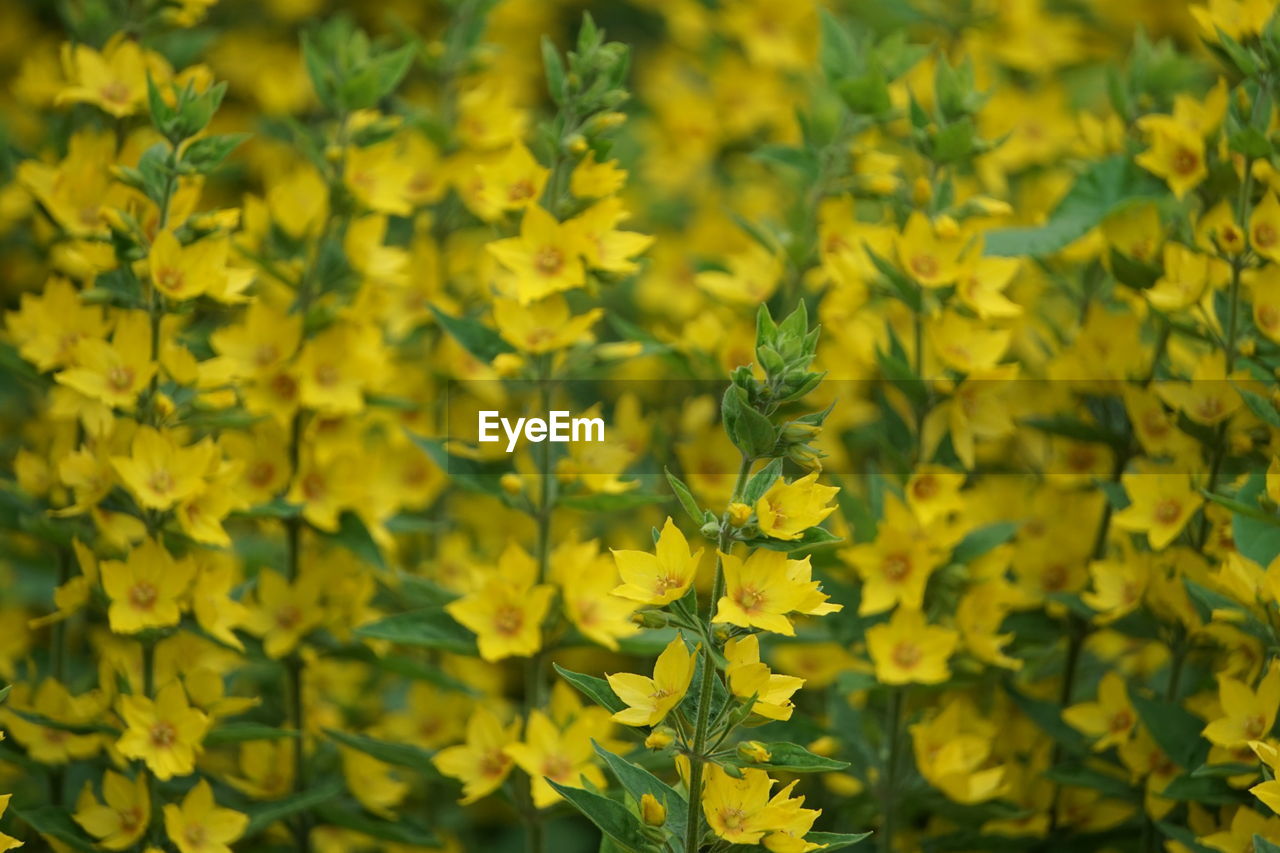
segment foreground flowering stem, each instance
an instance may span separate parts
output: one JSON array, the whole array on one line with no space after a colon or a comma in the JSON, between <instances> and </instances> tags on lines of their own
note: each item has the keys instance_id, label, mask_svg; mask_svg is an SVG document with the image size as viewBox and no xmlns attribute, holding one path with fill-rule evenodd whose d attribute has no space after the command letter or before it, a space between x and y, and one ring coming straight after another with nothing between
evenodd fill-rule
<instances>
[{"instance_id":1,"label":"foreground flowering stem","mask_svg":"<svg viewBox=\"0 0 1280 853\"><path fill-rule=\"evenodd\" d=\"M718 677L711 645L713 639L712 624L718 602L724 590L723 559L717 556L715 574L705 617L706 638L701 651L702 678L699 685L698 710L690 750L690 777L685 850L689 853L696 853L700 846L701 792L710 722L710 708L714 680ZM742 458L730 502L736 503L740 501L753 460L744 454ZM721 517L718 540L719 553L728 553L732 544L732 526L727 508Z\"/></svg>"}]
</instances>

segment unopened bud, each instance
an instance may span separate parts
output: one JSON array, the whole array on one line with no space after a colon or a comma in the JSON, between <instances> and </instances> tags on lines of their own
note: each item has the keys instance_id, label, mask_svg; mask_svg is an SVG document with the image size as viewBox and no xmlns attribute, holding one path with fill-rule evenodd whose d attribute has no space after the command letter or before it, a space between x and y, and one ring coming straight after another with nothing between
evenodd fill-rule
<instances>
[{"instance_id":1,"label":"unopened bud","mask_svg":"<svg viewBox=\"0 0 1280 853\"><path fill-rule=\"evenodd\" d=\"M753 511L751 506L740 502L732 502L728 508L728 514L730 523L735 527L740 527L747 523L750 518Z\"/></svg>"},{"instance_id":2,"label":"unopened bud","mask_svg":"<svg viewBox=\"0 0 1280 853\"><path fill-rule=\"evenodd\" d=\"M838 752L840 744L838 739L830 735L826 735L818 738L810 743L806 748L814 754L826 757L830 757Z\"/></svg>"},{"instance_id":3,"label":"unopened bud","mask_svg":"<svg viewBox=\"0 0 1280 853\"><path fill-rule=\"evenodd\" d=\"M642 610L632 614L631 618L632 622L645 628L655 629L667 627L668 621L665 615L659 611L649 610Z\"/></svg>"},{"instance_id":4,"label":"unopened bud","mask_svg":"<svg viewBox=\"0 0 1280 853\"><path fill-rule=\"evenodd\" d=\"M709 538L716 538L719 534L719 524L716 522L707 522L701 526L700 531L703 535Z\"/></svg>"},{"instance_id":5,"label":"unopened bud","mask_svg":"<svg viewBox=\"0 0 1280 853\"><path fill-rule=\"evenodd\" d=\"M737 751L739 756L748 761L755 763L763 763L770 760L771 754L765 746L765 745L758 741L745 741L738 744Z\"/></svg>"},{"instance_id":6,"label":"unopened bud","mask_svg":"<svg viewBox=\"0 0 1280 853\"><path fill-rule=\"evenodd\" d=\"M588 147L586 139L580 134L573 134L567 141L566 146L569 152L575 155L582 155L587 151Z\"/></svg>"},{"instance_id":7,"label":"unopened bud","mask_svg":"<svg viewBox=\"0 0 1280 853\"><path fill-rule=\"evenodd\" d=\"M667 811L665 806L651 793L644 793L641 798L640 804L641 816L644 823L649 826L659 827L665 824Z\"/></svg>"},{"instance_id":8,"label":"unopened bud","mask_svg":"<svg viewBox=\"0 0 1280 853\"><path fill-rule=\"evenodd\" d=\"M953 239L960 235L960 230L958 222L952 217L947 214L938 218L935 223L935 230L938 236L945 239Z\"/></svg>"},{"instance_id":9,"label":"unopened bud","mask_svg":"<svg viewBox=\"0 0 1280 853\"><path fill-rule=\"evenodd\" d=\"M782 434L784 441L791 443L803 443L818 437L822 427L800 421L794 421L785 425Z\"/></svg>"},{"instance_id":10,"label":"unopened bud","mask_svg":"<svg viewBox=\"0 0 1280 853\"><path fill-rule=\"evenodd\" d=\"M502 475L500 482L501 487L505 493L513 497L521 494L523 487L522 479L517 473L509 472Z\"/></svg>"},{"instance_id":11,"label":"unopened bud","mask_svg":"<svg viewBox=\"0 0 1280 853\"><path fill-rule=\"evenodd\" d=\"M927 204L932 197L932 188L928 180L921 175L914 181L912 189L912 200L918 206L923 206Z\"/></svg>"},{"instance_id":12,"label":"unopened bud","mask_svg":"<svg viewBox=\"0 0 1280 853\"><path fill-rule=\"evenodd\" d=\"M674 740L674 731L669 727L663 726L654 729L646 738L644 742L645 747L652 750L661 750L667 748Z\"/></svg>"},{"instance_id":13,"label":"unopened bud","mask_svg":"<svg viewBox=\"0 0 1280 853\"><path fill-rule=\"evenodd\" d=\"M524 358L515 353L500 353L494 358L491 366L500 377L509 378L518 374L523 368L525 364Z\"/></svg>"}]
</instances>

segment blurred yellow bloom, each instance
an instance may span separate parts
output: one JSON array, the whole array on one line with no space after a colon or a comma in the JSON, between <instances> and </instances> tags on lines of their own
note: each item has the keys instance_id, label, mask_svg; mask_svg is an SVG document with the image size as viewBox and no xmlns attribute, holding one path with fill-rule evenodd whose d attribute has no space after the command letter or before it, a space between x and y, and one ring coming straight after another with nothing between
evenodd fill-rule
<instances>
[{"instance_id":1,"label":"blurred yellow bloom","mask_svg":"<svg viewBox=\"0 0 1280 853\"><path fill-rule=\"evenodd\" d=\"M1152 472L1127 472L1121 479L1131 504L1113 515L1113 522L1119 529L1146 534L1151 547L1158 550L1167 547L1181 531L1204 500L1192 487L1189 474L1177 472Z\"/></svg>"},{"instance_id":2,"label":"blurred yellow bloom","mask_svg":"<svg viewBox=\"0 0 1280 853\"><path fill-rule=\"evenodd\" d=\"M543 644L542 625L555 591L551 585L537 583L537 566L533 558L513 541L508 544L499 559L497 570L484 580L469 594L448 604L445 609L453 618L476 634L480 655L485 661L494 661L513 656L525 657L537 653Z\"/></svg>"},{"instance_id":3,"label":"blurred yellow bloom","mask_svg":"<svg viewBox=\"0 0 1280 853\"><path fill-rule=\"evenodd\" d=\"M585 274L581 256L580 238L575 227L568 223L560 223L541 206L534 204L525 209L519 236L500 240L487 244L485 249L513 276L512 289L517 300L526 304L552 294L574 289L585 284Z\"/></svg>"},{"instance_id":4,"label":"blurred yellow bloom","mask_svg":"<svg viewBox=\"0 0 1280 853\"><path fill-rule=\"evenodd\" d=\"M1092 748L1096 751L1103 751L1109 747L1122 745L1128 740L1138 722L1137 713L1130 702L1123 677L1114 671L1108 671L1099 682L1097 700L1073 705L1063 710L1062 715L1065 722L1094 740Z\"/></svg>"},{"instance_id":5,"label":"blurred yellow bloom","mask_svg":"<svg viewBox=\"0 0 1280 853\"><path fill-rule=\"evenodd\" d=\"M148 386L157 369L152 359L150 324L144 311L127 312L118 319L111 343L99 338L83 338L75 344L70 365L55 376L57 381L93 399L119 409L131 409L140 393Z\"/></svg>"},{"instance_id":6,"label":"blurred yellow bloom","mask_svg":"<svg viewBox=\"0 0 1280 853\"><path fill-rule=\"evenodd\" d=\"M586 782L598 789L605 787L606 781L602 770L595 764L596 754L591 742L593 722L587 717L579 718L562 731L544 712L536 710L529 715L523 740L506 746L506 753L530 776L530 788L535 807L542 809L561 800L560 794L549 784L548 779L566 787L587 787Z\"/></svg>"},{"instance_id":7,"label":"blurred yellow bloom","mask_svg":"<svg viewBox=\"0 0 1280 853\"><path fill-rule=\"evenodd\" d=\"M101 53L84 44L65 44L62 58L69 85L58 92L56 103L89 103L116 117L125 117L133 114L147 102L147 75L158 81L164 80L170 73L166 63L157 55L144 50L139 42L118 34L105 45Z\"/></svg>"},{"instance_id":8,"label":"blurred yellow bloom","mask_svg":"<svg viewBox=\"0 0 1280 853\"><path fill-rule=\"evenodd\" d=\"M164 806L164 819L166 834L181 853L231 853L231 844L242 836L249 822L249 817L239 812L217 806L208 780L201 779L184 797L180 806L171 803Z\"/></svg>"},{"instance_id":9,"label":"blurred yellow bloom","mask_svg":"<svg viewBox=\"0 0 1280 853\"><path fill-rule=\"evenodd\" d=\"M202 712L190 706L181 684L175 681L162 687L153 701L145 696L129 695L120 697L118 710L127 727L115 746L124 757L143 761L150 772L162 781L194 772L196 756L202 751L202 741L209 727L209 718Z\"/></svg>"},{"instance_id":10,"label":"blurred yellow bloom","mask_svg":"<svg viewBox=\"0 0 1280 853\"><path fill-rule=\"evenodd\" d=\"M431 761L441 773L464 782L464 795L460 802L465 805L475 802L497 789L505 780L514 763L505 750L518 741L521 722L518 718L505 728L493 712L481 705L476 705L468 722L465 742L439 751Z\"/></svg>"},{"instance_id":11,"label":"blurred yellow bloom","mask_svg":"<svg viewBox=\"0 0 1280 853\"><path fill-rule=\"evenodd\" d=\"M148 539L129 553L127 562L110 560L101 562L100 569L103 587L111 601L108 613L112 632L131 634L150 628L165 627L178 624L181 614L180 603L196 573L191 558L174 559L159 541Z\"/></svg>"},{"instance_id":12,"label":"blurred yellow bloom","mask_svg":"<svg viewBox=\"0 0 1280 853\"><path fill-rule=\"evenodd\" d=\"M928 624L922 612L899 606L888 621L869 628L866 632L867 647L875 669L876 679L882 683L893 685L913 683L933 684L945 681L951 676L947 661L958 644L959 636L955 630Z\"/></svg>"},{"instance_id":13,"label":"blurred yellow bloom","mask_svg":"<svg viewBox=\"0 0 1280 853\"><path fill-rule=\"evenodd\" d=\"M571 317L568 304L561 294L555 294L524 305L517 299L495 298L493 309L494 321L502 338L522 352L538 354L564 349L589 338L590 330L603 314L603 310L596 308Z\"/></svg>"},{"instance_id":14,"label":"blurred yellow bloom","mask_svg":"<svg viewBox=\"0 0 1280 853\"><path fill-rule=\"evenodd\" d=\"M1221 713L1207 724L1203 732L1204 736L1215 744L1230 747L1246 745L1249 741L1260 740L1270 733L1280 706L1280 665L1273 663L1255 689L1232 676L1220 675L1218 679L1218 696Z\"/></svg>"}]
</instances>

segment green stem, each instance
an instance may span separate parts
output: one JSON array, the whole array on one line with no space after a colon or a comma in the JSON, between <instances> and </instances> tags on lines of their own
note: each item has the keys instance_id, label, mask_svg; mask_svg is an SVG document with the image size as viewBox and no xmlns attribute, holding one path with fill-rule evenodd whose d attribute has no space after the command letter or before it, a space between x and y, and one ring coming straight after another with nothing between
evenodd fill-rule
<instances>
[{"instance_id":1,"label":"green stem","mask_svg":"<svg viewBox=\"0 0 1280 853\"><path fill-rule=\"evenodd\" d=\"M898 767L901 762L900 756L902 736L901 732L903 712L906 691L904 687L895 687L891 689L888 714L888 749L881 789L882 829L880 835L881 850L885 853L892 853L894 836L896 831L896 790L898 782Z\"/></svg>"},{"instance_id":2,"label":"green stem","mask_svg":"<svg viewBox=\"0 0 1280 853\"><path fill-rule=\"evenodd\" d=\"M690 772L686 835L684 847L686 853L698 853L701 840L701 792L709 729L711 698L715 679L717 675L715 660L708 641L701 649L701 662L702 670L698 696L698 710L692 742L689 746ZM715 573L706 613L707 637L713 636L710 629L724 586L722 559L717 555ZM730 501L737 502L741 498L753 460L743 455ZM732 527L725 512L721 520L717 551L726 553L731 544Z\"/></svg>"}]
</instances>

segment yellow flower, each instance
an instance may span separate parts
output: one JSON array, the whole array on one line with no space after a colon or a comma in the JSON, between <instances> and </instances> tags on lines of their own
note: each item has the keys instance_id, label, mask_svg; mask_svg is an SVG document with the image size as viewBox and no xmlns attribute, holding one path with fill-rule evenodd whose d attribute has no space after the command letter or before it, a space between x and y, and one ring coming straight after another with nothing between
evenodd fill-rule
<instances>
[{"instance_id":1,"label":"yellow flower","mask_svg":"<svg viewBox=\"0 0 1280 853\"><path fill-rule=\"evenodd\" d=\"M1008 329L990 329L984 322L968 319L953 311L945 311L940 318L929 323L929 339L935 353L945 366L964 374L993 369L1008 349L1012 334Z\"/></svg>"},{"instance_id":2,"label":"yellow flower","mask_svg":"<svg viewBox=\"0 0 1280 853\"><path fill-rule=\"evenodd\" d=\"M165 230L156 235L147 259L149 276L154 287L170 299L181 301L208 295L220 301L237 301L241 292L251 283L253 276L252 270L228 268L230 242L227 237L207 237L185 246L181 245L172 232Z\"/></svg>"},{"instance_id":3,"label":"yellow flower","mask_svg":"<svg viewBox=\"0 0 1280 853\"><path fill-rule=\"evenodd\" d=\"M400 216L407 216L412 213L412 206L407 197L409 185L413 175L412 165L400 156L400 149L394 139L367 146L353 146L348 148L343 176L346 186L358 202L372 211Z\"/></svg>"},{"instance_id":4,"label":"yellow flower","mask_svg":"<svg viewBox=\"0 0 1280 853\"><path fill-rule=\"evenodd\" d=\"M439 751L431 761L442 774L463 781L464 795L459 803L466 805L473 803L493 792L504 782L513 765L512 759L506 752L507 747L517 742L521 723L518 718L505 728L491 710L478 704L474 709L468 722L465 742Z\"/></svg>"},{"instance_id":5,"label":"yellow flower","mask_svg":"<svg viewBox=\"0 0 1280 853\"><path fill-rule=\"evenodd\" d=\"M1249 242L1254 251L1265 258L1274 262L1280 260L1280 201L1274 191L1268 191L1259 204L1254 207L1249 220Z\"/></svg>"},{"instance_id":6,"label":"yellow flower","mask_svg":"<svg viewBox=\"0 0 1280 853\"><path fill-rule=\"evenodd\" d=\"M119 711L127 728L115 746L124 757L144 761L148 769L162 781L178 776L185 776L194 772L196 755L202 750L201 744L209 725L209 718L202 712L190 706L181 684L175 681L161 688L154 700L142 696L126 695L119 698Z\"/></svg>"},{"instance_id":7,"label":"yellow flower","mask_svg":"<svg viewBox=\"0 0 1280 853\"><path fill-rule=\"evenodd\" d=\"M16 839L3 833L0 833L0 853L23 846L23 842ZM8 806L12 795L10 794L0 795L0 817L2 817Z\"/></svg>"},{"instance_id":8,"label":"yellow flower","mask_svg":"<svg viewBox=\"0 0 1280 853\"><path fill-rule=\"evenodd\" d=\"M611 650L618 650L618 639L635 635L641 628L631 619L636 603L610 593L616 588L619 578L615 563L608 555L600 554L597 541L578 544L576 539L570 539L553 550L551 561L555 581L559 585L565 615L584 636Z\"/></svg>"},{"instance_id":9,"label":"yellow flower","mask_svg":"<svg viewBox=\"0 0 1280 853\"><path fill-rule=\"evenodd\" d=\"M1196 222L1196 242L1205 252L1212 252L1216 249L1226 255L1241 255L1245 249L1245 236L1241 228L1236 222L1231 202L1224 199L1198 218Z\"/></svg>"},{"instance_id":10,"label":"yellow flower","mask_svg":"<svg viewBox=\"0 0 1280 853\"><path fill-rule=\"evenodd\" d=\"M1249 284L1253 307L1252 311L1254 323L1259 332L1269 340L1280 344L1280 265L1273 264L1248 274L1246 280Z\"/></svg>"},{"instance_id":11,"label":"yellow flower","mask_svg":"<svg viewBox=\"0 0 1280 853\"><path fill-rule=\"evenodd\" d=\"M342 773L349 791L366 810L388 819L395 819L395 810L409 792L409 784L397 777L393 766L364 752L346 747L341 747Z\"/></svg>"},{"instance_id":12,"label":"yellow flower","mask_svg":"<svg viewBox=\"0 0 1280 853\"><path fill-rule=\"evenodd\" d=\"M103 586L111 602L108 612L111 629L114 633L131 634L150 628L158 628L176 625L181 617L180 599L184 596L195 574L194 563L188 558L174 559L159 541L148 539L130 551L126 562L104 560L99 567Z\"/></svg>"},{"instance_id":13,"label":"yellow flower","mask_svg":"<svg viewBox=\"0 0 1280 853\"><path fill-rule=\"evenodd\" d=\"M839 610L840 606L827 604L817 581L812 581L809 557L797 561L789 560L785 552L759 548L752 552L745 561L733 555L720 552L724 576L725 594L719 599L713 622L730 624L746 628L753 627L793 637L795 630L787 614L800 613L819 615Z\"/></svg>"},{"instance_id":14,"label":"yellow flower","mask_svg":"<svg viewBox=\"0 0 1280 853\"><path fill-rule=\"evenodd\" d=\"M536 584L538 568L533 558L513 541L505 549L499 559L497 572L488 577L467 595L446 605L446 610L455 620L475 633L481 657L490 662L513 656L525 657L535 654L543 646L542 625L554 595L554 588L546 584Z\"/></svg>"},{"instance_id":15,"label":"yellow flower","mask_svg":"<svg viewBox=\"0 0 1280 853\"><path fill-rule=\"evenodd\" d=\"M1063 710L1062 715L1065 722L1084 734L1095 739L1092 748L1096 751L1103 751L1112 746L1120 746L1128 740L1138 722L1137 714L1129 700L1123 676L1113 671L1107 671L1099 683L1097 701L1075 704Z\"/></svg>"},{"instance_id":16,"label":"yellow flower","mask_svg":"<svg viewBox=\"0 0 1280 853\"><path fill-rule=\"evenodd\" d=\"M112 464L125 486L143 507L160 510L170 509L176 503L194 495L204 487L204 476L217 455L217 446L210 440L206 439L193 446L184 448L178 445L172 432L158 430L149 426L140 426L134 434L127 457L116 456L111 458Z\"/></svg>"},{"instance_id":17,"label":"yellow flower","mask_svg":"<svg viewBox=\"0 0 1280 853\"><path fill-rule=\"evenodd\" d=\"M909 217L895 243L899 263L909 276L924 287L941 287L955 282L960 276L968 258L966 251L970 244L964 232L949 233L942 231L923 213L915 211Z\"/></svg>"},{"instance_id":18,"label":"yellow flower","mask_svg":"<svg viewBox=\"0 0 1280 853\"><path fill-rule=\"evenodd\" d=\"M1151 115L1138 120L1138 127L1147 133L1151 147L1136 157L1135 162L1147 170L1164 179L1177 198L1181 199L1207 177L1208 173L1205 156L1205 145L1200 131L1185 125L1168 116Z\"/></svg>"},{"instance_id":19,"label":"yellow flower","mask_svg":"<svg viewBox=\"0 0 1280 853\"><path fill-rule=\"evenodd\" d=\"M1157 550L1165 548L1182 530L1203 501L1201 495L1192 489L1190 476L1184 472L1127 472L1122 477L1122 482L1131 504L1113 516L1113 523L1120 529L1137 533L1146 533L1151 547Z\"/></svg>"},{"instance_id":20,"label":"yellow flower","mask_svg":"<svg viewBox=\"0 0 1280 853\"><path fill-rule=\"evenodd\" d=\"M713 297L731 304L747 307L754 307L768 300L777 289L784 271L783 260L775 253L756 243L752 244L744 249L731 255L726 261L727 271L716 270L697 273L694 282Z\"/></svg>"},{"instance_id":21,"label":"yellow flower","mask_svg":"<svg viewBox=\"0 0 1280 853\"><path fill-rule=\"evenodd\" d=\"M584 780L597 789L605 787L606 781L601 769L593 763L596 757L592 742L595 723L590 717L580 716L562 732L543 711L533 710L529 716L523 741L508 745L505 752L530 776L530 787L535 807L542 808L558 802L562 797L547 781L570 787L585 787Z\"/></svg>"},{"instance_id":22,"label":"yellow flower","mask_svg":"<svg viewBox=\"0 0 1280 853\"><path fill-rule=\"evenodd\" d=\"M1000 765L990 766L998 732L996 726L979 714L968 696L958 696L947 699L935 715L911 726L910 731L916 762L924 778L953 801L966 804L982 802L1001 795L1006 789L1006 768Z\"/></svg>"},{"instance_id":23,"label":"yellow flower","mask_svg":"<svg viewBox=\"0 0 1280 853\"><path fill-rule=\"evenodd\" d=\"M897 498L888 497L885 504L885 515L878 528L875 540L842 550L839 554L840 559L854 567L862 581L859 615L868 615L887 611L898 603L913 610L921 607L928 578L941 563L943 556L928 540L918 535L914 525L903 522L905 512Z\"/></svg>"},{"instance_id":24,"label":"yellow flower","mask_svg":"<svg viewBox=\"0 0 1280 853\"><path fill-rule=\"evenodd\" d=\"M512 288L516 299L525 304L550 295L582 286L585 281L585 270L580 256L581 248L576 228L569 223L560 223L543 208L535 204L525 209L519 236L488 243L485 248L513 277Z\"/></svg>"},{"instance_id":25,"label":"yellow flower","mask_svg":"<svg viewBox=\"0 0 1280 853\"><path fill-rule=\"evenodd\" d=\"M305 573L291 583L276 571L264 568L259 571L255 585L255 595L249 607L245 624L249 632L261 638L264 652L272 659L280 659L292 652L306 635L319 626L324 614L320 604L320 587L317 577Z\"/></svg>"},{"instance_id":26,"label":"yellow flower","mask_svg":"<svg viewBox=\"0 0 1280 853\"><path fill-rule=\"evenodd\" d=\"M727 662L726 673L731 693L740 698L756 697L751 711L769 720L789 720L794 709L791 697L805 684L805 679L794 676L774 674L767 665L760 661L759 639L757 635L752 634L744 637L732 638L725 645L724 652Z\"/></svg>"},{"instance_id":27,"label":"yellow flower","mask_svg":"<svg viewBox=\"0 0 1280 853\"><path fill-rule=\"evenodd\" d=\"M53 276L44 285L40 293L23 293L19 298L19 309L5 313L5 326L23 359L31 363L42 372L59 367L74 367L84 362L77 351L80 341L99 341L108 335L110 326L101 307L82 303L78 289L69 280ZM121 349L137 350L135 336L121 334L118 342ZM150 361L149 335L142 335L146 356L138 360L144 364ZM117 325L133 316L133 312L121 312ZM136 312L137 317L145 319L145 312ZM147 328L147 322L138 329Z\"/></svg>"},{"instance_id":28,"label":"yellow flower","mask_svg":"<svg viewBox=\"0 0 1280 853\"><path fill-rule=\"evenodd\" d=\"M650 247L655 240L652 236L630 231L617 230L615 225L629 217L620 199L614 197L599 201L567 223L577 235L583 255L590 268L626 276L640 268L633 259Z\"/></svg>"},{"instance_id":29,"label":"yellow flower","mask_svg":"<svg viewBox=\"0 0 1280 853\"><path fill-rule=\"evenodd\" d=\"M331 415L354 414L364 408L364 392L380 382L386 363L386 355L379 331L374 325L339 322L331 326L308 341L297 359L296 367L300 400L303 406Z\"/></svg>"},{"instance_id":30,"label":"yellow flower","mask_svg":"<svg viewBox=\"0 0 1280 853\"><path fill-rule=\"evenodd\" d=\"M589 338L590 330L604 313L602 309L592 309L572 318L568 304L561 294L554 294L534 302L524 303L514 299L496 298L493 307L494 321L502 338L522 352L541 354L566 348Z\"/></svg>"},{"instance_id":31,"label":"yellow flower","mask_svg":"<svg viewBox=\"0 0 1280 853\"><path fill-rule=\"evenodd\" d=\"M1262 33L1274 12L1274 4L1268 0L1209 0L1203 5L1190 6L1189 11L1209 41L1217 42L1219 29L1233 39L1244 40Z\"/></svg>"},{"instance_id":32,"label":"yellow flower","mask_svg":"<svg viewBox=\"0 0 1280 853\"><path fill-rule=\"evenodd\" d=\"M324 179L315 169L308 166L301 166L288 171L282 177L267 176L266 202L271 218L291 237L298 239L313 235L321 228L328 215L329 209L328 186Z\"/></svg>"},{"instance_id":33,"label":"yellow flower","mask_svg":"<svg viewBox=\"0 0 1280 853\"><path fill-rule=\"evenodd\" d=\"M202 779L186 795L180 805L169 803L164 806L164 820L166 833L170 841L177 846L180 853L230 853L232 843L242 836L249 823L249 817L239 812L217 806L208 780Z\"/></svg>"},{"instance_id":34,"label":"yellow flower","mask_svg":"<svg viewBox=\"0 0 1280 853\"><path fill-rule=\"evenodd\" d=\"M488 221L496 220L506 211L527 209L538 204L551 171L539 164L525 145L518 142L506 150L495 162L479 162L474 169L474 178L464 183L464 197L468 206L482 219Z\"/></svg>"},{"instance_id":35,"label":"yellow flower","mask_svg":"<svg viewBox=\"0 0 1280 853\"><path fill-rule=\"evenodd\" d=\"M669 516L663 526L653 554L629 550L611 550L623 584L613 590L613 594L649 605L664 605L683 596L693 582L704 548L692 553L686 538Z\"/></svg>"},{"instance_id":36,"label":"yellow flower","mask_svg":"<svg viewBox=\"0 0 1280 853\"><path fill-rule=\"evenodd\" d=\"M1208 255L1198 253L1178 243L1169 243L1164 246L1163 274L1154 286L1142 292L1153 306L1164 312L1172 312L1189 308L1200 300L1211 280L1211 273L1218 264Z\"/></svg>"},{"instance_id":37,"label":"yellow flower","mask_svg":"<svg viewBox=\"0 0 1280 853\"><path fill-rule=\"evenodd\" d=\"M779 478L756 503L756 512L760 529L768 537L783 540L793 540L801 538L806 530L820 523L835 510L835 504L828 505L840 489L817 484L818 471L814 471L800 479L788 483Z\"/></svg>"},{"instance_id":38,"label":"yellow flower","mask_svg":"<svg viewBox=\"0 0 1280 853\"><path fill-rule=\"evenodd\" d=\"M1271 770L1272 778L1254 785L1249 789L1251 793L1266 805L1274 812L1280 813L1280 750L1273 744L1258 740L1252 740L1248 744L1260 761L1264 763Z\"/></svg>"},{"instance_id":39,"label":"yellow flower","mask_svg":"<svg viewBox=\"0 0 1280 853\"><path fill-rule=\"evenodd\" d=\"M91 757L99 751L103 738L96 734L75 734L65 729L42 725L18 715L17 710L27 711L56 722L78 724L90 723L103 711L107 701L98 690L74 697L62 683L50 677L40 682L32 697L30 683L20 681L14 685L6 707L0 705L0 719L5 719L14 739L23 746L30 758L45 765L58 765Z\"/></svg>"},{"instance_id":40,"label":"yellow flower","mask_svg":"<svg viewBox=\"0 0 1280 853\"><path fill-rule=\"evenodd\" d=\"M129 311L120 315L110 344L99 338L82 338L75 344L70 365L54 377L58 382L111 407L128 410L133 406L138 396L149 384L156 371L156 365L152 360L150 323L145 311Z\"/></svg>"},{"instance_id":41,"label":"yellow flower","mask_svg":"<svg viewBox=\"0 0 1280 853\"><path fill-rule=\"evenodd\" d=\"M682 637L678 633L656 660L652 678L630 673L620 673L607 676L608 683L614 692L629 707L614 714L612 718L619 723L634 726L654 726L663 720L669 711L683 699L693 676L694 654L689 652Z\"/></svg>"},{"instance_id":42,"label":"yellow flower","mask_svg":"<svg viewBox=\"0 0 1280 853\"><path fill-rule=\"evenodd\" d=\"M878 682L891 685L913 683L934 684L946 681L950 674L947 661L960 639L956 631L944 627L929 625L921 611L899 607L888 621L866 630L866 641Z\"/></svg>"},{"instance_id":43,"label":"yellow flower","mask_svg":"<svg viewBox=\"0 0 1280 853\"><path fill-rule=\"evenodd\" d=\"M640 812L643 822L648 826L660 827L665 824L667 816L666 806L650 793L646 793L641 796L640 807Z\"/></svg>"},{"instance_id":44,"label":"yellow flower","mask_svg":"<svg viewBox=\"0 0 1280 853\"><path fill-rule=\"evenodd\" d=\"M717 764L707 764L705 784L701 799L702 806L708 825L718 837L732 844L757 845L765 835L775 829L786 816L783 810L771 802L769 793L774 783L765 771L757 769L743 769L741 779L729 775Z\"/></svg>"},{"instance_id":45,"label":"yellow flower","mask_svg":"<svg viewBox=\"0 0 1280 853\"><path fill-rule=\"evenodd\" d=\"M1006 319L1021 316L1023 307L1007 297L1002 293L1023 267L1021 258L989 257L974 257L961 272L956 282L956 296L982 320L995 320Z\"/></svg>"},{"instance_id":46,"label":"yellow flower","mask_svg":"<svg viewBox=\"0 0 1280 853\"><path fill-rule=\"evenodd\" d=\"M1107 624L1133 611L1141 605L1153 572L1149 552L1138 553L1126 548L1122 559L1090 562L1089 569L1093 582L1094 590L1081 595L1082 602L1100 613L1094 620L1099 624Z\"/></svg>"},{"instance_id":47,"label":"yellow flower","mask_svg":"<svg viewBox=\"0 0 1280 853\"><path fill-rule=\"evenodd\" d=\"M1273 662L1255 690L1240 680L1227 675L1218 675L1218 696L1222 715L1210 721L1203 731L1205 737L1213 743L1227 747L1241 746L1269 735L1274 724L1280 704L1280 665Z\"/></svg>"},{"instance_id":48,"label":"yellow flower","mask_svg":"<svg viewBox=\"0 0 1280 853\"><path fill-rule=\"evenodd\" d=\"M602 163L597 161L595 151L590 151L576 166L570 176L570 193L579 198L601 198L618 192L625 184L628 173L619 167L617 160L610 160Z\"/></svg>"},{"instance_id":49,"label":"yellow flower","mask_svg":"<svg viewBox=\"0 0 1280 853\"><path fill-rule=\"evenodd\" d=\"M56 103L90 103L117 118L135 114L147 101L147 74L158 80L166 79L170 73L166 63L157 55L144 50L139 42L120 34L113 37L100 53L84 44L64 44L63 63L66 68L69 85L57 94Z\"/></svg>"}]
</instances>

